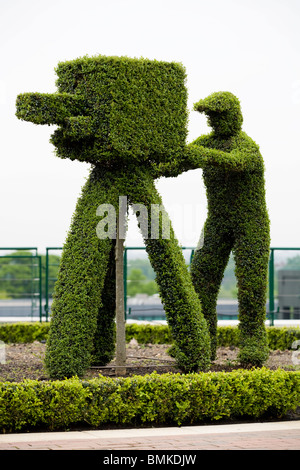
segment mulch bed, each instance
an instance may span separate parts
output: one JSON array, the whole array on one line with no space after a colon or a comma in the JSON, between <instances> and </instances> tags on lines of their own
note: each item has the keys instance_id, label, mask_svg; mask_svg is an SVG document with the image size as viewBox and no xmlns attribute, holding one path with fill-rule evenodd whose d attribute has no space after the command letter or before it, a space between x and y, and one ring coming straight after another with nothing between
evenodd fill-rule
<instances>
[{"instance_id":1,"label":"mulch bed","mask_svg":"<svg viewBox=\"0 0 300 470\"><path fill-rule=\"evenodd\" d=\"M169 345L150 344L142 345L138 344L136 340L132 339L127 345L127 350L126 371L116 367L115 359L111 363L104 367L91 367L86 373L85 378L88 379L101 375L114 377L119 376L145 375L155 371L160 374L169 372L176 373L180 372L177 368L174 360L168 354ZM32 343L10 344L5 345L5 363L0 365L0 381L20 382L25 379L46 380L50 380L44 367L45 343L36 341ZM220 347L217 352L217 359L211 364L210 371L231 371L242 367L237 360L238 348L232 347ZM289 370L294 370L300 367L293 364L292 357L292 351L288 350L282 351L280 350L270 351L270 357L264 366L274 370L279 368ZM125 371L125 375L121 374Z\"/></svg>"}]
</instances>

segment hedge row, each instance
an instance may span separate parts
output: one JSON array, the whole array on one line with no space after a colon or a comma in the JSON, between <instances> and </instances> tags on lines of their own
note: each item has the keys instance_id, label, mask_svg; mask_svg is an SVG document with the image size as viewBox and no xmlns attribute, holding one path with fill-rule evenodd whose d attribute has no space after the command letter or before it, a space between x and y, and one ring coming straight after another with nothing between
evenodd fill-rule
<instances>
[{"instance_id":1,"label":"hedge row","mask_svg":"<svg viewBox=\"0 0 300 470\"><path fill-rule=\"evenodd\" d=\"M8 323L6 324L0 324L0 340L6 343L24 343L36 341L42 341L47 339L50 323ZM126 325L126 341L129 342L133 337L141 344L170 344L173 342L171 332L168 325L137 324L134 323ZM282 350L291 349L293 341L300 340L300 327L266 327L269 347L272 351L278 349ZM239 329L234 326L219 326L217 329L217 338L218 346L239 346Z\"/></svg>"},{"instance_id":2,"label":"hedge row","mask_svg":"<svg viewBox=\"0 0 300 470\"><path fill-rule=\"evenodd\" d=\"M283 417L288 412L296 409L300 401L300 372L289 372L281 370L271 371L265 368L251 370L239 370L228 373L168 374L159 375L155 372L150 375L114 379L102 376L88 381L72 378L61 381L43 382L29 380L21 383L0 383L0 431L9 432L37 428L45 428L49 430L68 429L73 426L86 425L96 428L114 423L120 425L140 426L144 424L161 425L177 425L216 421L222 419L257 419L269 417Z\"/></svg>"}]
</instances>

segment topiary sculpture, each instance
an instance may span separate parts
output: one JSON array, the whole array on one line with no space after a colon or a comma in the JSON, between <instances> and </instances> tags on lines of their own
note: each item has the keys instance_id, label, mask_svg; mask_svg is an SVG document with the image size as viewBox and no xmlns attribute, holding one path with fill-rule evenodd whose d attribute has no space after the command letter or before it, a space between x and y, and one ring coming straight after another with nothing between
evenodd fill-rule
<instances>
[{"instance_id":1,"label":"topiary sculpture","mask_svg":"<svg viewBox=\"0 0 300 470\"><path fill-rule=\"evenodd\" d=\"M105 216L105 212L99 213L98 208L103 204L113 206L118 212L120 196L125 196L137 213L149 257L156 274L162 300L175 343L173 353L182 371L206 370L210 361L210 340L207 324L202 314L200 302L195 291L180 248L171 227L169 239L162 236L148 236L156 214L151 210L161 208L161 199L154 185L154 179L163 174L158 165L179 161L185 150L187 112L186 108L187 94L185 86L185 70L180 64L136 59L99 56L92 58L83 58L59 64L56 70L58 77L58 92L53 94L28 93L19 95L17 99L17 117L38 124L58 124L51 139L59 157L88 162L92 165L91 173L79 199L67 239L64 245L57 283L55 287L50 330L46 353L46 364L51 377L60 378L83 374L92 363L104 365L112 358L114 352L115 282L114 236L99 237L95 231L101 217ZM141 206L146 207L147 218L141 218Z\"/></svg>"},{"instance_id":2,"label":"topiary sculpture","mask_svg":"<svg viewBox=\"0 0 300 470\"><path fill-rule=\"evenodd\" d=\"M217 339L216 335L217 319L216 310L217 298L224 271L232 249L236 265L236 275L238 284L239 322L241 341L239 357L243 364L261 365L268 358L268 349L265 327L267 282L270 238L269 233L269 221L265 199L264 163L257 144L241 129L243 120L239 100L230 92L217 92L196 103L194 109L206 115L213 130L210 134L201 136L189 145L190 154L186 153L181 163L162 165L160 169L170 176L175 176L185 170L202 167L204 182L207 190L208 214L202 234L191 264L191 273L194 286L200 298L204 315L209 325L212 359L215 358Z\"/></svg>"}]
</instances>

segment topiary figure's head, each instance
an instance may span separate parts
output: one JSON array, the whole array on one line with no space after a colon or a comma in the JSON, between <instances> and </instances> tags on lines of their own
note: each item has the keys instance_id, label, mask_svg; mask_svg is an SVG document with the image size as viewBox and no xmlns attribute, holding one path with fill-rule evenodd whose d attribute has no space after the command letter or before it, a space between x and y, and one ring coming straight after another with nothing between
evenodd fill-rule
<instances>
[{"instance_id":1,"label":"topiary figure's head","mask_svg":"<svg viewBox=\"0 0 300 470\"><path fill-rule=\"evenodd\" d=\"M217 92L210 95L206 98L194 104L194 109L207 115L209 124L217 135L224 136L229 136L237 134L241 129L243 119L239 99L230 92Z\"/></svg>"}]
</instances>

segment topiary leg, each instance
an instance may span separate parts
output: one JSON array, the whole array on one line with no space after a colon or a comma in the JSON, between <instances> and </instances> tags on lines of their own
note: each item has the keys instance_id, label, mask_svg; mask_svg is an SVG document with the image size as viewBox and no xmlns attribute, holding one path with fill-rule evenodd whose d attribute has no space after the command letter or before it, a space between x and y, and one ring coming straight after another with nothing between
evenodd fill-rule
<instances>
[{"instance_id":1,"label":"topiary leg","mask_svg":"<svg viewBox=\"0 0 300 470\"><path fill-rule=\"evenodd\" d=\"M266 314L266 301L269 253L268 244L268 233L263 233L259 227L255 228L245 236L240 237L235 246L234 252L236 267L236 275L238 283L239 316L240 340L240 349L239 358L242 364L257 366L261 366L266 360L269 354L266 330L265 326Z\"/></svg>"},{"instance_id":2,"label":"topiary leg","mask_svg":"<svg viewBox=\"0 0 300 470\"><path fill-rule=\"evenodd\" d=\"M98 311L96 331L94 337L94 348L92 354L93 358L91 362L95 365L105 365L112 360L115 352L116 333L115 320L116 301L115 298L116 289L115 270L115 240L112 240L111 249L109 255L108 266L101 297L101 304Z\"/></svg>"},{"instance_id":3,"label":"topiary leg","mask_svg":"<svg viewBox=\"0 0 300 470\"><path fill-rule=\"evenodd\" d=\"M147 209L148 217L148 235L142 232L148 255L156 274L156 281L159 287L160 294L175 343L173 353L179 366L183 371L188 372L207 369L210 363L210 340L207 325L201 311L201 305L195 291L180 247L174 235L172 228L170 226L170 238L151 238L150 233L154 223L153 205L161 205L162 201L155 187L153 180L145 178L139 180L139 184L130 186L129 198L132 204L144 204Z\"/></svg>"},{"instance_id":4,"label":"topiary leg","mask_svg":"<svg viewBox=\"0 0 300 470\"><path fill-rule=\"evenodd\" d=\"M191 263L191 274L194 287L199 297L201 304L203 313L209 327L211 342L211 358L213 361L216 357L217 341L217 315L216 308L218 295L224 272L229 259L232 245L232 236L223 234L220 225L219 227L207 220L204 229L204 243L202 247L196 250Z\"/></svg>"},{"instance_id":5,"label":"topiary leg","mask_svg":"<svg viewBox=\"0 0 300 470\"><path fill-rule=\"evenodd\" d=\"M94 169L83 189L82 194L78 201L68 236L63 249L57 282L56 282L53 302L50 329L46 352L45 363L51 377L60 379L74 375L82 375L90 364L92 359L94 336L97 330L98 321L98 343L96 350L99 358L99 329L101 325L104 329L102 338L106 338L104 355L110 355L113 347L109 342L114 333L114 311L104 311L102 300L103 289L112 253L113 243L111 239L98 239L96 229L99 219L95 213L99 204L110 202L117 207L118 199L115 190L111 188L110 181L104 177L98 178L97 169ZM102 317L101 321L97 320L100 312ZM107 305L106 300L103 305Z\"/></svg>"}]
</instances>

